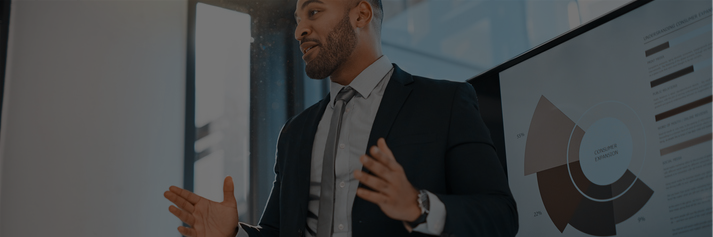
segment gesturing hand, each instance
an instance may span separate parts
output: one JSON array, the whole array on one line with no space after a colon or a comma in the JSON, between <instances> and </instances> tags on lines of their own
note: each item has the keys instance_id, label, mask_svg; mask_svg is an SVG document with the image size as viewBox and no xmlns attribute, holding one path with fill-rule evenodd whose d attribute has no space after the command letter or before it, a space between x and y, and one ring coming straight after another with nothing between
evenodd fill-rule
<instances>
[{"instance_id":1,"label":"gesturing hand","mask_svg":"<svg viewBox=\"0 0 713 237\"><path fill-rule=\"evenodd\" d=\"M420 215L420 209L417 202L418 192L411 184L408 180L402 166L395 159L391 151L387 146L384 139L380 138L377 143L377 146L373 146L370 150L371 157L363 154L360 158L361 163L375 175L366 174L360 170L355 171L353 176L361 182L375 191L362 188L357 189L357 195L362 198L378 205L383 212L392 219L404 221L415 221Z\"/></svg>"},{"instance_id":2,"label":"gesturing hand","mask_svg":"<svg viewBox=\"0 0 713 237\"><path fill-rule=\"evenodd\" d=\"M218 203L199 196L189 191L172 185L163 195L177 206L170 206L169 211L191 227L178 226L178 230L182 235L192 237L225 237L229 236L234 237L237 233L238 219L237 204L233 193L234 187L232 178L229 176L225 178L223 187L224 197L223 202Z\"/></svg>"}]
</instances>

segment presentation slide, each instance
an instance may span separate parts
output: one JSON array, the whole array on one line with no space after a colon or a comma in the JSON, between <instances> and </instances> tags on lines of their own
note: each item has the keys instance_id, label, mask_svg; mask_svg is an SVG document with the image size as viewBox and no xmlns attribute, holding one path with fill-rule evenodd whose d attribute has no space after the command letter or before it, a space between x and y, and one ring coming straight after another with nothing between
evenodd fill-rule
<instances>
[{"instance_id":1,"label":"presentation slide","mask_svg":"<svg viewBox=\"0 0 713 237\"><path fill-rule=\"evenodd\" d=\"M692 237L711 236L712 153L711 20L711 1L653 1L505 70L500 73L504 130L509 180L518 207L520 226L518 236L661 236Z\"/></svg>"}]
</instances>

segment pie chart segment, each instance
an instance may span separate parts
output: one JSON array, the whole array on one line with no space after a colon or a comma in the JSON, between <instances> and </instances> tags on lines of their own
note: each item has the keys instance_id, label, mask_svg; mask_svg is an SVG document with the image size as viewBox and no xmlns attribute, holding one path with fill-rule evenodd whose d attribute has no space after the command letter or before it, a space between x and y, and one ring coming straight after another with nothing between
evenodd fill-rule
<instances>
[{"instance_id":1,"label":"pie chart segment","mask_svg":"<svg viewBox=\"0 0 713 237\"><path fill-rule=\"evenodd\" d=\"M614 206L614 215L615 223L620 223L630 218L638 212L648 201L653 195L654 191L639 179L637 179L629 190L620 197L612 201ZM616 195L625 191L632 180L636 178L628 169L622 179L629 179L621 182L618 181L611 185L613 194Z\"/></svg>"},{"instance_id":2,"label":"pie chart segment","mask_svg":"<svg viewBox=\"0 0 713 237\"><path fill-rule=\"evenodd\" d=\"M569 176L566 164L557 167L542 171L536 173L541 197L546 210L550 218L559 231L563 232L569 222L577 209L581 201L586 198L578 192L568 177Z\"/></svg>"},{"instance_id":3,"label":"pie chart segment","mask_svg":"<svg viewBox=\"0 0 713 237\"><path fill-rule=\"evenodd\" d=\"M616 235L616 225L614 215L614 208L612 202L598 202L585 198L581 202L569 223L570 225L578 230L591 235L598 236L609 236Z\"/></svg>"},{"instance_id":4,"label":"pie chart segment","mask_svg":"<svg viewBox=\"0 0 713 237\"><path fill-rule=\"evenodd\" d=\"M524 175L529 175L541 171L567 164L567 145L570 141L569 138L575 123L546 98L541 96L532 118L528 132L525 151L524 168ZM584 135L584 131L581 128L577 127L572 135L572 142L580 141ZM576 161L576 156L570 156L569 162ZM570 150L570 154L576 151Z\"/></svg>"}]
</instances>

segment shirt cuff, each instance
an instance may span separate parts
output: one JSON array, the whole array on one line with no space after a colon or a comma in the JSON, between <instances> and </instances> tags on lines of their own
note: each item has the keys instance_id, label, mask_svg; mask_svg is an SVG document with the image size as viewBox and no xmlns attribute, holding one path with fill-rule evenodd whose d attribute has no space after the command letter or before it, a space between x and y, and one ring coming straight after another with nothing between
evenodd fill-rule
<instances>
[{"instance_id":1,"label":"shirt cuff","mask_svg":"<svg viewBox=\"0 0 713 237\"><path fill-rule=\"evenodd\" d=\"M236 237L249 237L249 235L245 232L240 224L238 226L239 229L237 234Z\"/></svg>"},{"instance_id":2,"label":"shirt cuff","mask_svg":"<svg viewBox=\"0 0 713 237\"><path fill-rule=\"evenodd\" d=\"M419 225L415 228L412 229L408 223L404 221L404 225L409 232L414 231L420 232L425 234L434 235L439 235L442 233L445 222L446 216L446 211L445 206L441 200L434 194L428 191L426 191L429 197L429 213L426 219L426 222Z\"/></svg>"}]
</instances>

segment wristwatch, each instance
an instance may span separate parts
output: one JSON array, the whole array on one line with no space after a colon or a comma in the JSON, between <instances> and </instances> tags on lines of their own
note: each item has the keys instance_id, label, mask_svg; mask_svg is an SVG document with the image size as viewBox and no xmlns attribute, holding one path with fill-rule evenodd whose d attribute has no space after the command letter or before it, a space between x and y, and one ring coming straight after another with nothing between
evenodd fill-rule
<instances>
[{"instance_id":1,"label":"wristwatch","mask_svg":"<svg viewBox=\"0 0 713 237\"><path fill-rule=\"evenodd\" d=\"M419 206L421 210L421 214L415 221L411 222L407 222L410 227L411 225L411 228L415 228L419 225L426 222L430 207L429 198L428 194L426 190L419 190L418 199L417 199Z\"/></svg>"}]
</instances>

